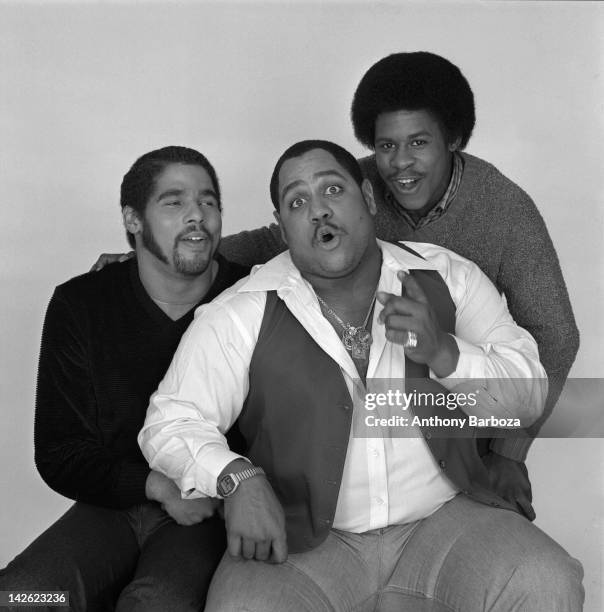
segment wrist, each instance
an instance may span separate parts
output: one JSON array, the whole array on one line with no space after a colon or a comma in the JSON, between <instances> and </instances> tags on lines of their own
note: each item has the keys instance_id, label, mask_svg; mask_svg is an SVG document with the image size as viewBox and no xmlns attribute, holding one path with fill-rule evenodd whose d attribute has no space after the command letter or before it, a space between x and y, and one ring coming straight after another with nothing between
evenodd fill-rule
<instances>
[{"instance_id":1,"label":"wrist","mask_svg":"<svg viewBox=\"0 0 604 612\"><path fill-rule=\"evenodd\" d=\"M247 460L242 458L238 458L228 463L222 470L218 476L217 482L224 476L228 474L237 472L242 471L252 466L251 462Z\"/></svg>"},{"instance_id":2,"label":"wrist","mask_svg":"<svg viewBox=\"0 0 604 612\"><path fill-rule=\"evenodd\" d=\"M218 496L222 498L227 499L234 495L240 486L251 479L255 479L256 476L262 476L265 474L263 469L252 465L246 461L244 465L240 464L233 465L229 464L221 474L218 479L216 488Z\"/></svg>"}]
</instances>

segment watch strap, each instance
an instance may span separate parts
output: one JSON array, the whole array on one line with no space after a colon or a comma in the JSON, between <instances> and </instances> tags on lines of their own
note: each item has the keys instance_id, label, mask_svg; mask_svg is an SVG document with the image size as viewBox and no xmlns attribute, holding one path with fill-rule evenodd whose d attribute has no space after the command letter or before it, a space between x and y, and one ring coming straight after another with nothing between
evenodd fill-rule
<instances>
[{"instance_id":1,"label":"watch strap","mask_svg":"<svg viewBox=\"0 0 604 612\"><path fill-rule=\"evenodd\" d=\"M265 473L261 467L253 466L242 471L230 474L233 478L238 484L243 481L257 475L264 475Z\"/></svg>"},{"instance_id":2,"label":"watch strap","mask_svg":"<svg viewBox=\"0 0 604 612\"><path fill-rule=\"evenodd\" d=\"M245 480L253 477L257 475L266 474L262 468L255 466L250 466L250 467L240 471L226 474L219 480L217 487L217 492L221 498L225 498L230 497L237 489L240 483ZM233 488L228 488L227 484L230 479Z\"/></svg>"}]
</instances>

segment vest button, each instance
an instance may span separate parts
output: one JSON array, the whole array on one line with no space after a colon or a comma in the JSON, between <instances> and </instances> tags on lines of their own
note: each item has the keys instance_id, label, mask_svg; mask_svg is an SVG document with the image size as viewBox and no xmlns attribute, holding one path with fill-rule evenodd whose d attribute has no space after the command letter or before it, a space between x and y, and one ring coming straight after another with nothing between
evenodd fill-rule
<instances>
[{"instance_id":1,"label":"vest button","mask_svg":"<svg viewBox=\"0 0 604 612\"><path fill-rule=\"evenodd\" d=\"M446 467L446 462L444 460L440 460L439 463L440 468L444 470Z\"/></svg>"},{"instance_id":2,"label":"vest button","mask_svg":"<svg viewBox=\"0 0 604 612\"><path fill-rule=\"evenodd\" d=\"M340 409L341 408L346 411L350 411L351 410L351 406L346 404L342 405L340 405Z\"/></svg>"},{"instance_id":3,"label":"vest button","mask_svg":"<svg viewBox=\"0 0 604 612\"><path fill-rule=\"evenodd\" d=\"M430 432L426 432L425 435L425 439L430 440L432 438L432 434Z\"/></svg>"},{"instance_id":4,"label":"vest button","mask_svg":"<svg viewBox=\"0 0 604 612\"><path fill-rule=\"evenodd\" d=\"M327 519L321 519L321 523L322 523L327 526L329 526L331 524L331 520Z\"/></svg>"}]
</instances>

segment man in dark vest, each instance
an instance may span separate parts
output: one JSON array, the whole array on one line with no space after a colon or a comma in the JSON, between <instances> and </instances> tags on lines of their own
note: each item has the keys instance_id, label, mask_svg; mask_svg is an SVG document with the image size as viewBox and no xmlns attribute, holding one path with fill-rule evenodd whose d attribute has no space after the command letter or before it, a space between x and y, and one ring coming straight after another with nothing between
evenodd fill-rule
<instances>
[{"instance_id":1,"label":"man in dark vest","mask_svg":"<svg viewBox=\"0 0 604 612\"><path fill-rule=\"evenodd\" d=\"M277 162L271 182L271 195L287 250L198 312L157 392L153 395L139 442L151 466L175 481L185 498L224 497L228 548L211 585L206 611L295 611L439 609L546 612L582 609L581 565L490 488L488 475L473 438L457 434L462 419L505 420L524 427L540 416L548 389L533 337L514 323L500 294L476 265L440 246L418 243L399 245L376 240L373 219L376 210L371 187L353 157L341 147L325 141L304 141L289 148ZM474 384L474 402L444 407L436 401L414 404L407 421L376 429L366 420L370 412L352 401L356 388L366 400L381 378L404 383L407 394L453 392ZM229 449L224 436L236 419L248 445L245 458ZM412 433L400 437L396 428Z\"/></svg>"},{"instance_id":2,"label":"man in dark vest","mask_svg":"<svg viewBox=\"0 0 604 612\"><path fill-rule=\"evenodd\" d=\"M128 238L137 255L131 260L71 279L57 287L48 307L43 330L38 375L34 439L36 465L44 481L57 493L76 501L69 510L0 572L0 590L22 591L35 590L68 591L71 611L196 611L203 607L209 582L226 546L223 521L215 515L216 499L183 500L177 487L167 477L149 468L136 442L151 393L156 389L197 306L210 300L250 271L217 255L222 226L220 188L213 166L200 152L184 147L172 146L149 152L138 159L122 179L121 207Z\"/></svg>"}]
</instances>

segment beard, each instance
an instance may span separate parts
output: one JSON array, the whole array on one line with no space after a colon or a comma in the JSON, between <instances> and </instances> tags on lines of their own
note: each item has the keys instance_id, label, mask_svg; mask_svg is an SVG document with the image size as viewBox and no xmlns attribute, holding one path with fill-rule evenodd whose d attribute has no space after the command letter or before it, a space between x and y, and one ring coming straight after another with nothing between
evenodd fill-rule
<instances>
[{"instance_id":1,"label":"beard","mask_svg":"<svg viewBox=\"0 0 604 612\"><path fill-rule=\"evenodd\" d=\"M182 237L191 231L189 230L185 230L176 236L172 253L172 260L175 270L180 273L187 276L198 276L205 272L213 258L210 252L197 253L190 257L183 257L178 250L178 244ZM157 241L148 223L143 223L143 228L141 236L144 247L159 260L169 266L171 262ZM211 240L210 236L206 231L207 241Z\"/></svg>"}]
</instances>

